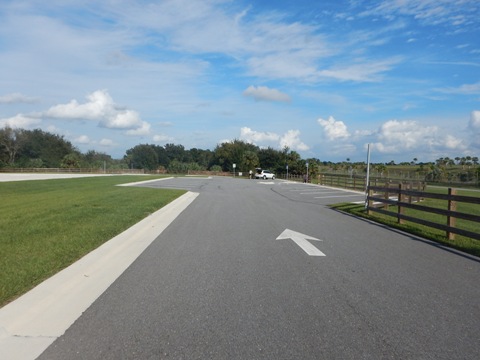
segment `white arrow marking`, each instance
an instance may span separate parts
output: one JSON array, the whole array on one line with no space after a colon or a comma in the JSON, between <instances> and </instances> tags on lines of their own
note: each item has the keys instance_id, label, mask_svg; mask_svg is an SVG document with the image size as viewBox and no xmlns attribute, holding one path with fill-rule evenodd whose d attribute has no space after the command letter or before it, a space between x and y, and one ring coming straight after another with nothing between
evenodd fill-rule
<instances>
[{"instance_id":1,"label":"white arrow marking","mask_svg":"<svg viewBox=\"0 0 480 360\"><path fill-rule=\"evenodd\" d=\"M310 256L327 256L319 250L307 240L323 241L314 237L303 234L289 229L285 229L276 239L277 240L291 239Z\"/></svg>"}]
</instances>

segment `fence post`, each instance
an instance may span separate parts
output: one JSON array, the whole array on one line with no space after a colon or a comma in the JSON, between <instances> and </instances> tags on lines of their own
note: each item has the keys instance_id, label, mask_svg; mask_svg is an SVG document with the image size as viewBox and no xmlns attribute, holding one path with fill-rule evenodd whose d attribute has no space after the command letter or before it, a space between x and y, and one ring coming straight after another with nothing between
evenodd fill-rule
<instances>
[{"instance_id":1,"label":"fence post","mask_svg":"<svg viewBox=\"0 0 480 360\"><path fill-rule=\"evenodd\" d=\"M449 197L448 202L448 211L456 211L457 206L456 205L456 201L452 200L451 197L452 195L456 195L456 189L448 188L448 193ZM456 219L454 216L448 215L447 218L447 226L450 227L455 228L456 224ZM448 239L451 240L455 240L455 233L453 233L447 230L446 234Z\"/></svg>"},{"instance_id":2,"label":"fence post","mask_svg":"<svg viewBox=\"0 0 480 360\"><path fill-rule=\"evenodd\" d=\"M384 196L385 200L388 200L389 198L389 184L388 179L385 183L385 189ZM383 206L386 211L388 211L389 207L389 205L388 203L384 203L384 206Z\"/></svg>"},{"instance_id":3,"label":"fence post","mask_svg":"<svg viewBox=\"0 0 480 360\"><path fill-rule=\"evenodd\" d=\"M402 193L403 185L401 182L398 187L398 199L397 203L398 209L398 215L402 215L404 213L404 209L400 204L400 202L403 202L404 196ZM398 223L400 224L404 224L405 221L398 216Z\"/></svg>"}]
</instances>

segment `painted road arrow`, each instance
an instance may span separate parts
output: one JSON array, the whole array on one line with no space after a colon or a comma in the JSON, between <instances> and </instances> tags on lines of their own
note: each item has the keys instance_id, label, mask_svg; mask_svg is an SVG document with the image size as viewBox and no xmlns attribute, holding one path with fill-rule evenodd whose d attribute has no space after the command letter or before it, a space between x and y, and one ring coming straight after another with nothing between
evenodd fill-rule
<instances>
[{"instance_id":1,"label":"painted road arrow","mask_svg":"<svg viewBox=\"0 0 480 360\"><path fill-rule=\"evenodd\" d=\"M323 241L314 237L297 232L289 229L285 229L276 239L277 240L291 239L310 256L327 256L319 250L307 240Z\"/></svg>"}]
</instances>

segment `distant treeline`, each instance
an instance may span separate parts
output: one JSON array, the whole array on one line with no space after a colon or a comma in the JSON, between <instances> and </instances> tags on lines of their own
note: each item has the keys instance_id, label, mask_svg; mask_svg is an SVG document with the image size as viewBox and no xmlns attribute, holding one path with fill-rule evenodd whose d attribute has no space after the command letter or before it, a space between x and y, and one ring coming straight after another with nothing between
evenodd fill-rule
<instances>
[{"instance_id":1,"label":"distant treeline","mask_svg":"<svg viewBox=\"0 0 480 360\"><path fill-rule=\"evenodd\" d=\"M366 162L351 163L349 158L341 162L320 161L316 158L302 159L298 153L286 147L281 150L261 147L239 140L218 144L213 151L194 148L186 150L183 145L167 144L163 146L151 144L140 144L128 149L122 159L114 159L108 154L92 150L82 153L62 136L38 129L29 130L6 127L0 130L0 167L19 168L72 168L143 169L147 171L159 170L174 173L186 173L190 171L203 171L232 172L234 163L237 172L247 172L258 167L270 170L278 174L288 173L294 175L304 174L308 170L311 177L321 172L339 172L360 175L366 173ZM393 168L414 171L428 179L436 179L448 177L453 173L462 174L470 180L479 177L478 157L465 156L452 159L447 157L438 159L434 162L419 163L415 157L412 161L398 164L394 162L372 164L372 168L378 174L388 174Z\"/></svg>"}]
</instances>

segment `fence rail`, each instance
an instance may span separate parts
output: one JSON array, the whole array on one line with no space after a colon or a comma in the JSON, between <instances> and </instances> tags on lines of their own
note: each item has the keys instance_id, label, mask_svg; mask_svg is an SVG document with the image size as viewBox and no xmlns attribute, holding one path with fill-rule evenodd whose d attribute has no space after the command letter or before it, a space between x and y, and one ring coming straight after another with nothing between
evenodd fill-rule
<instances>
[{"instance_id":1,"label":"fence rail","mask_svg":"<svg viewBox=\"0 0 480 360\"><path fill-rule=\"evenodd\" d=\"M448 194L439 194L409 189L407 185L400 183L397 187L383 186L368 186L367 207L368 214L375 212L389 216L396 217L399 224L403 224L406 221L417 223L429 227L439 229L445 231L447 239L454 240L456 234L479 240L480 240L480 233L458 228L456 223L456 219L461 219L480 223L480 216L475 214L461 212L457 211L457 203L480 204L480 197L474 197L457 195L456 190L451 188L448 189ZM405 209L412 209L424 212L445 216L447 220L443 224L411 216L405 214ZM447 205L447 209L440 209L418 204L421 200L426 198L437 199L446 201ZM397 206L397 212L389 211L389 206Z\"/></svg>"}]
</instances>

